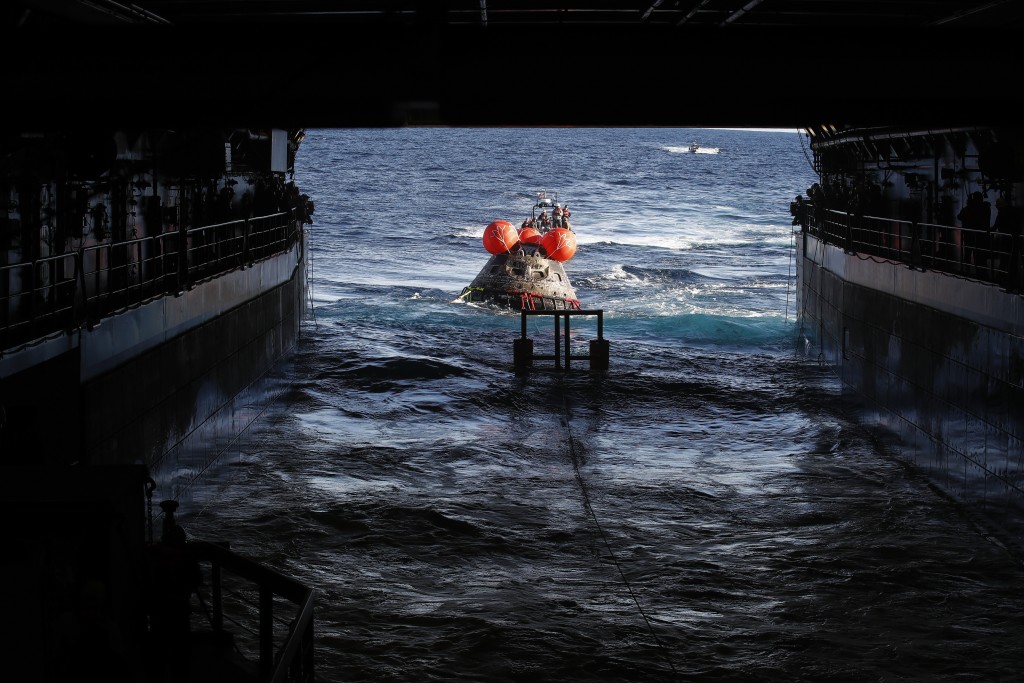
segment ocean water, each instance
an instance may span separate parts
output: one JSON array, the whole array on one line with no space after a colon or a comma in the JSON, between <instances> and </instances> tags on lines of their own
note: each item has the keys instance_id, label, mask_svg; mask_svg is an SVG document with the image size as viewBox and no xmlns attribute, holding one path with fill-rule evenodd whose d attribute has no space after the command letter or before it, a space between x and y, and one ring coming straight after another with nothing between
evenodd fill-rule
<instances>
[{"instance_id":1,"label":"ocean water","mask_svg":"<svg viewBox=\"0 0 1024 683\"><path fill-rule=\"evenodd\" d=\"M230 539L233 550L295 577L316 590L317 678L323 681L531 681L1018 681L1024 656L1024 603L1021 566L971 517L886 451L876 436L843 415L835 378L799 344L789 201L817 180L799 134L790 132L656 129L434 129L310 130L298 153L295 181L316 203L311 233L309 310L295 355L280 371L281 395L190 495L180 514L190 536ZM594 374L583 361L566 371L513 372L511 345L520 332L519 314L454 301L489 258L480 241L486 224L500 218L521 224L539 191L555 192L570 207L579 250L565 267L584 309L601 309L611 353L609 371ZM553 345L551 320L532 318L528 325L538 353ZM586 353L594 320L573 320L573 353Z\"/></svg>"}]
</instances>

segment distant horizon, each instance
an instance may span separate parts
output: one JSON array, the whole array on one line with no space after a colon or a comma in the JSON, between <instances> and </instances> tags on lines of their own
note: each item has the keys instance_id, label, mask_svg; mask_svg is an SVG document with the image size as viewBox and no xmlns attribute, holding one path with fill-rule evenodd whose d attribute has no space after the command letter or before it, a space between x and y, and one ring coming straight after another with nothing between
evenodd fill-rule
<instances>
[{"instance_id":1,"label":"distant horizon","mask_svg":"<svg viewBox=\"0 0 1024 683\"><path fill-rule=\"evenodd\" d=\"M767 128L753 127L749 128L741 127L712 127L706 129L711 130L731 130L744 131L767 132L799 133L802 130L798 128Z\"/></svg>"}]
</instances>

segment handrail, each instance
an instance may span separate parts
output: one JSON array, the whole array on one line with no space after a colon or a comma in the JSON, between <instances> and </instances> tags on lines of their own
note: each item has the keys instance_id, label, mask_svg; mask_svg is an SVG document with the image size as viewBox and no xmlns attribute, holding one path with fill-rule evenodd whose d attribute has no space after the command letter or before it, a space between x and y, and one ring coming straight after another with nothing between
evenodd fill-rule
<instances>
[{"instance_id":1,"label":"handrail","mask_svg":"<svg viewBox=\"0 0 1024 683\"><path fill-rule=\"evenodd\" d=\"M191 227L140 238L94 244L72 251L0 267L0 353L25 347L59 333L93 324L100 319L140 305L159 297L178 293L195 285L286 251L300 241L301 226L291 211L209 225Z\"/></svg>"},{"instance_id":2,"label":"handrail","mask_svg":"<svg viewBox=\"0 0 1024 683\"><path fill-rule=\"evenodd\" d=\"M80 270L80 254L66 253L46 257L31 261L0 266L0 343L0 350L11 348L8 339L23 340L45 337L73 324L76 315L74 310L78 286L78 274ZM13 282L33 282L33 287L10 289ZM11 314L21 310L22 315Z\"/></svg>"},{"instance_id":3,"label":"handrail","mask_svg":"<svg viewBox=\"0 0 1024 683\"><path fill-rule=\"evenodd\" d=\"M261 680L271 683L311 683L314 679L313 634L314 590L293 579L232 552L225 544L205 541L189 541L188 546L198 561L210 564L212 602L211 625L215 631L223 631L223 625L226 618L245 627L244 620L247 616L251 619L253 603L242 600L242 589L231 591L231 595L239 598L234 606L227 605L224 598L226 586L225 572L229 572L234 579L241 579L255 585L258 593L256 627L250 630L258 634L258 664ZM296 606L295 612L286 620L274 614L275 597L286 600ZM287 632L282 635L274 632L275 621L285 621L288 625Z\"/></svg>"},{"instance_id":4,"label":"handrail","mask_svg":"<svg viewBox=\"0 0 1024 683\"><path fill-rule=\"evenodd\" d=\"M818 207L817 211L809 201L807 220L802 228L806 233L842 248L847 252L904 264L916 269L933 271L997 285L1011 292L1024 293L1024 237L992 230L986 231L936 223L928 223L868 215L861 215L848 211Z\"/></svg>"}]
</instances>

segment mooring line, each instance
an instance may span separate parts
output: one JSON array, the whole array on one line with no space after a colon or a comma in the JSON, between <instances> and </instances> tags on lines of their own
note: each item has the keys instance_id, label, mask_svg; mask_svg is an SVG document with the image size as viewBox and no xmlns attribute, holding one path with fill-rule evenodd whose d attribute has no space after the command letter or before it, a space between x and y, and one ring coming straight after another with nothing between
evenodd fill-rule
<instances>
[{"instance_id":1,"label":"mooring line","mask_svg":"<svg viewBox=\"0 0 1024 683\"><path fill-rule=\"evenodd\" d=\"M644 621L655 643L674 675L678 678L678 674L667 649L658 637L638 598L632 588L614 552L591 504L587 487L580 470L579 459L574 446L574 438L569 419L569 412L563 391L562 398L564 413L562 419L568 438L568 443L570 458L573 465L576 479L582 494L584 504L591 517L614 564L625 586Z\"/></svg>"}]
</instances>

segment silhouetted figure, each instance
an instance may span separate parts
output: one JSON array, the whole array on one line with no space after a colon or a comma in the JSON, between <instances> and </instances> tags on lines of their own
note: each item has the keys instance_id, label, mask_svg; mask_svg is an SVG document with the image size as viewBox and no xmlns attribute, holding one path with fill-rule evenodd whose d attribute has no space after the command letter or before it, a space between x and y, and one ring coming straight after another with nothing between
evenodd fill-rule
<instances>
[{"instance_id":1,"label":"silhouetted figure","mask_svg":"<svg viewBox=\"0 0 1024 683\"><path fill-rule=\"evenodd\" d=\"M803 231L806 231L808 218L807 205L803 200L802 195L797 195L790 206L790 212L793 217L792 224L794 226L799 225Z\"/></svg>"},{"instance_id":2,"label":"silhouetted figure","mask_svg":"<svg viewBox=\"0 0 1024 683\"><path fill-rule=\"evenodd\" d=\"M961 222L963 251L962 256L962 262L973 274L974 268L982 257L977 254L980 245L986 254L989 246L982 243L987 241L986 236L991 226L991 204L985 200L981 192L973 192L969 197L968 201L958 214L957 219Z\"/></svg>"}]
</instances>

